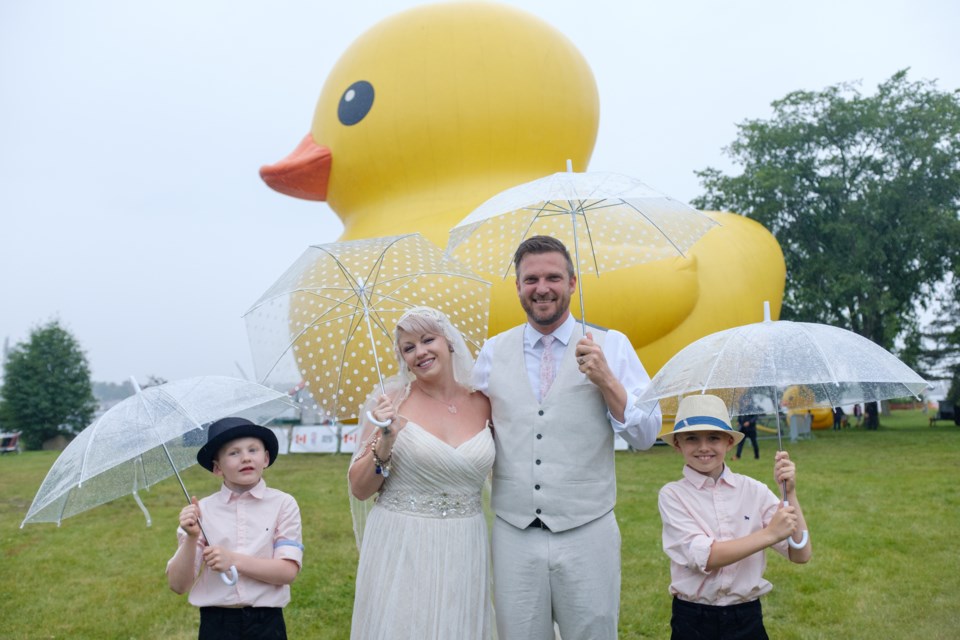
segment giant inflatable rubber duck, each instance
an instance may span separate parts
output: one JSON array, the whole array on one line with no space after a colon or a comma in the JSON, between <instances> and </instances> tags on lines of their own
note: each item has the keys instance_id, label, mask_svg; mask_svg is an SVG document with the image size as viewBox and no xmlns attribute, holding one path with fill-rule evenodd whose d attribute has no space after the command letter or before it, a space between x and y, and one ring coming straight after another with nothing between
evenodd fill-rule
<instances>
[{"instance_id":1,"label":"giant inflatable rubber duck","mask_svg":"<svg viewBox=\"0 0 960 640\"><path fill-rule=\"evenodd\" d=\"M802 385L792 385L784 390L781 399L781 405L787 409L788 420L791 416L807 414L811 416L811 429L818 430L832 429L833 423L833 409L821 407L807 408L813 402L813 393L809 388Z\"/></svg>"},{"instance_id":2,"label":"giant inflatable rubber duck","mask_svg":"<svg viewBox=\"0 0 960 640\"><path fill-rule=\"evenodd\" d=\"M286 159L261 169L261 177L276 191L295 197L327 202L344 224L341 241L417 232L445 247L449 230L489 197L512 186L563 170L569 158L575 171L586 171L597 133L600 101L592 71L573 43L547 23L521 10L489 2L465 2L421 6L385 19L360 36L341 56L323 85L309 134ZM709 231L687 255L581 279L589 322L627 333L651 376L684 345L715 331L756 321L763 300L771 300L773 317L778 317L785 276L784 260L777 241L759 224L734 214L713 212L720 226ZM513 279L494 284L489 330L491 335L524 321Z\"/></svg>"}]
</instances>

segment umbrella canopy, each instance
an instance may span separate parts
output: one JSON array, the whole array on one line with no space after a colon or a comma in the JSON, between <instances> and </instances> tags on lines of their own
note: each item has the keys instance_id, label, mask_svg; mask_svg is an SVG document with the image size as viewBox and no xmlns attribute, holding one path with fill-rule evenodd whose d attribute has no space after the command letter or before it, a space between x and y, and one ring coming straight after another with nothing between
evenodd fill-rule
<instances>
[{"instance_id":1,"label":"umbrella canopy","mask_svg":"<svg viewBox=\"0 0 960 640\"><path fill-rule=\"evenodd\" d=\"M206 430L209 423L226 416L244 417L259 423L276 416L293 405L287 395L252 382L221 376L207 376L179 380L144 389L118 403L85 429L64 449L47 474L22 523L55 522L59 525L63 519L126 495L133 494L151 523L138 494L139 489L150 486L195 464L197 451L206 441Z\"/></svg>"},{"instance_id":2,"label":"umbrella canopy","mask_svg":"<svg viewBox=\"0 0 960 640\"><path fill-rule=\"evenodd\" d=\"M715 394L725 400L731 415L758 413L751 396L762 395L772 399L774 407L780 406L783 392L795 386L789 400L791 409L837 406L919 395L929 384L895 356L868 339L849 331L823 324L770 320L769 305L765 305L765 321L710 334L688 345L667 362L654 377L642 400L658 399L664 414L673 415L683 396L695 393Z\"/></svg>"},{"instance_id":3,"label":"umbrella canopy","mask_svg":"<svg viewBox=\"0 0 960 640\"><path fill-rule=\"evenodd\" d=\"M302 402L309 400L321 418L337 421L357 418L362 400L384 377L397 371L393 331L404 311L417 306L429 306L444 312L476 355L487 333L490 284L417 233L311 246L244 315L258 380L300 389Z\"/></svg>"},{"instance_id":4,"label":"umbrella canopy","mask_svg":"<svg viewBox=\"0 0 960 640\"><path fill-rule=\"evenodd\" d=\"M577 261L580 272L587 273L626 267L684 253L705 233L717 223L698 210L656 191L639 180L615 173L599 172L575 172L567 170L513 187L494 196L479 206L451 230L447 251L480 272L506 276L512 268L513 252L522 240L532 235L548 235L559 238L572 247L585 243Z\"/></svg>"},{"instance_id":5,"label":"umbrella canopy","mask_svg":"<svg viewBox=\"0 0 960 640\"><path fill-rule=\"evenodd\" d=\"M717 223L700 211L656 191L640 181L620 174L598 172L574 173L568 160L568 170L513 187L492 197L476 209L450 231L447 253L461 260L478 272L504 278L511 272L514 252L524 239L538 234L558 238L573 252L574 264L578 279L582 273L599 273L684 254L698 239ZM585 315L581 292L580 309Z\"/></svg>"}]
</instances>

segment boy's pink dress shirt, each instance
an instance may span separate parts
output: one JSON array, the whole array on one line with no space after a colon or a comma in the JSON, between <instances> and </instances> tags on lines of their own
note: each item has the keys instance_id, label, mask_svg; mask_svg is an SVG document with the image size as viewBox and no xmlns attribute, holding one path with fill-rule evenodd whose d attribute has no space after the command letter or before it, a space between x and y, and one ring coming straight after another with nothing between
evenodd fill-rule
<instances>
[{"instance_id":1,"label":"boy's pink dress shirt","mask_svg":"<svg viewBox=\"0 0 960 640\"><path fill-rule=\"evenodd\" d=\"M726 466L717 481L684 465L683 479L666 484L659 492L659 508L663 525L662 536L663 549L671 560L671 594L690 602L719 606L727 606L754 600L772 590L772 584L763 578L766 561L764 552L758 552L740 561L710 572L705 569L713 542L731 540L745 536L768 525L779 507L780 500L766 485L752 478L733 472ZM787 558L788 548L785 540L771 547Z\"/></svg>"},{"instance_id":2,"label":"boy's pink dress shirt","mask_svg":"<svg viewBox=\"0 0 960 640\"><path fill-rule=\"evenodd\" d=\"M265 558L282 558L291 560L302 566L303 551L300 512L296 500L288 494L267 487L263 479L249 491L238 494L223 485L220 491L199 501L203 530L210 538L210 543L247 555ZM205 567L189 592L189 602L198 607L210 606L229 607L255 606L260 607L284 607L290 601L290 585L272 585L249 578L240 573L237 585L227 586L216 571L212 571ZM198 541L195 566L199 572L202 559L201 550L204 546L202 535ZM178 527L178 545L184 544L188 540L185 531Z\"/></svg>"}]
</instances>

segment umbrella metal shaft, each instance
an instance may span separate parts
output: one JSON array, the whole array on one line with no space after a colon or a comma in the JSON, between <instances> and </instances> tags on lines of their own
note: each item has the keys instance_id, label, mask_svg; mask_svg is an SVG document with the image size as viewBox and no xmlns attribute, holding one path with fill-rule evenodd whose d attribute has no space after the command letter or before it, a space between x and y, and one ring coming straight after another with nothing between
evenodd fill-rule
<instances>
[{"instance_id":1,"label":"umbrella metal shaft","mask_svg":"<svg viewBox=\"0 0 960 640\"><path fill-rule=\"evenodd\" d=\"M776 418L777 424L778 451L783 451L781 428L779 409L779 403L777 399L777 389L774 385L771 389L772 391L771 397ZM782 497L782 501L786 502L786 481L781 483Z\"/></svg>"},{"instance_id":2,"label":"umbrella metal shaft","mask_svg":"<svg viewBox=\"0 0 960 640\"><path fill-rule=\"evenodd\" d=\"M178 481L188 504L191 504L191 497L178 471L165 442L161 442L161 446L169 462L174 470L174 474ZM198 518L197 523L205 540L209 540L199 519Z\"/></svg>"},{"instance_id":3,"label":"umbrella metal shaft","mask_svg":"<svg viewBox=\"0 0 960 640\"><path fill-rule=\"evenodd\" d=\"M370 349L373 358L378 380L382 394L386 394L382 374L379 365L370 315L370 311L366 294L365 284L363 279L358 280L359 288L357 292L357 296L362 305L364 318L368 329L368 336L370 340Z\"/></svg>"}]
</instances>

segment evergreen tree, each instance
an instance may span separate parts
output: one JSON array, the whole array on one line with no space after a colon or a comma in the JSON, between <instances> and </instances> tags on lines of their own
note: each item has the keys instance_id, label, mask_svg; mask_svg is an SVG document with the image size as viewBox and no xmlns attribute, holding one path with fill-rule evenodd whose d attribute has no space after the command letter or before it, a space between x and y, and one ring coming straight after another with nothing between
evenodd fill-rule
<instances>
[{"instance_id":1,"label":"evergreen tree","mask_svg":"<svg viewBox=\"0 0 960 640\"><path fill-rule=\"evenodd\" d=\"M97 405L93 395L88 361L77 340L56 319L42 326L34 328L26 342L15 345L10 351L4 366L4 381L0 391L0 427L6 431L21 431L23 441L27 448L39 448L43 442L58 435L70 436L83 429L92 421Z\"/></svg>"},{"instance_id":2,"label":"evergreen tree","mask_svg":"<svg viewBox=\"0 0 960 640\"><path fill-rule=\"evenodd\" d=\"M940 307L936 318L922 331L918 331L911 341L907 342L907 352L913 356L922 375L931 380L950 380L950 385L945 402L949 405L960 404L960 298L950 297Z\"/></svg>"}]
</instances>

